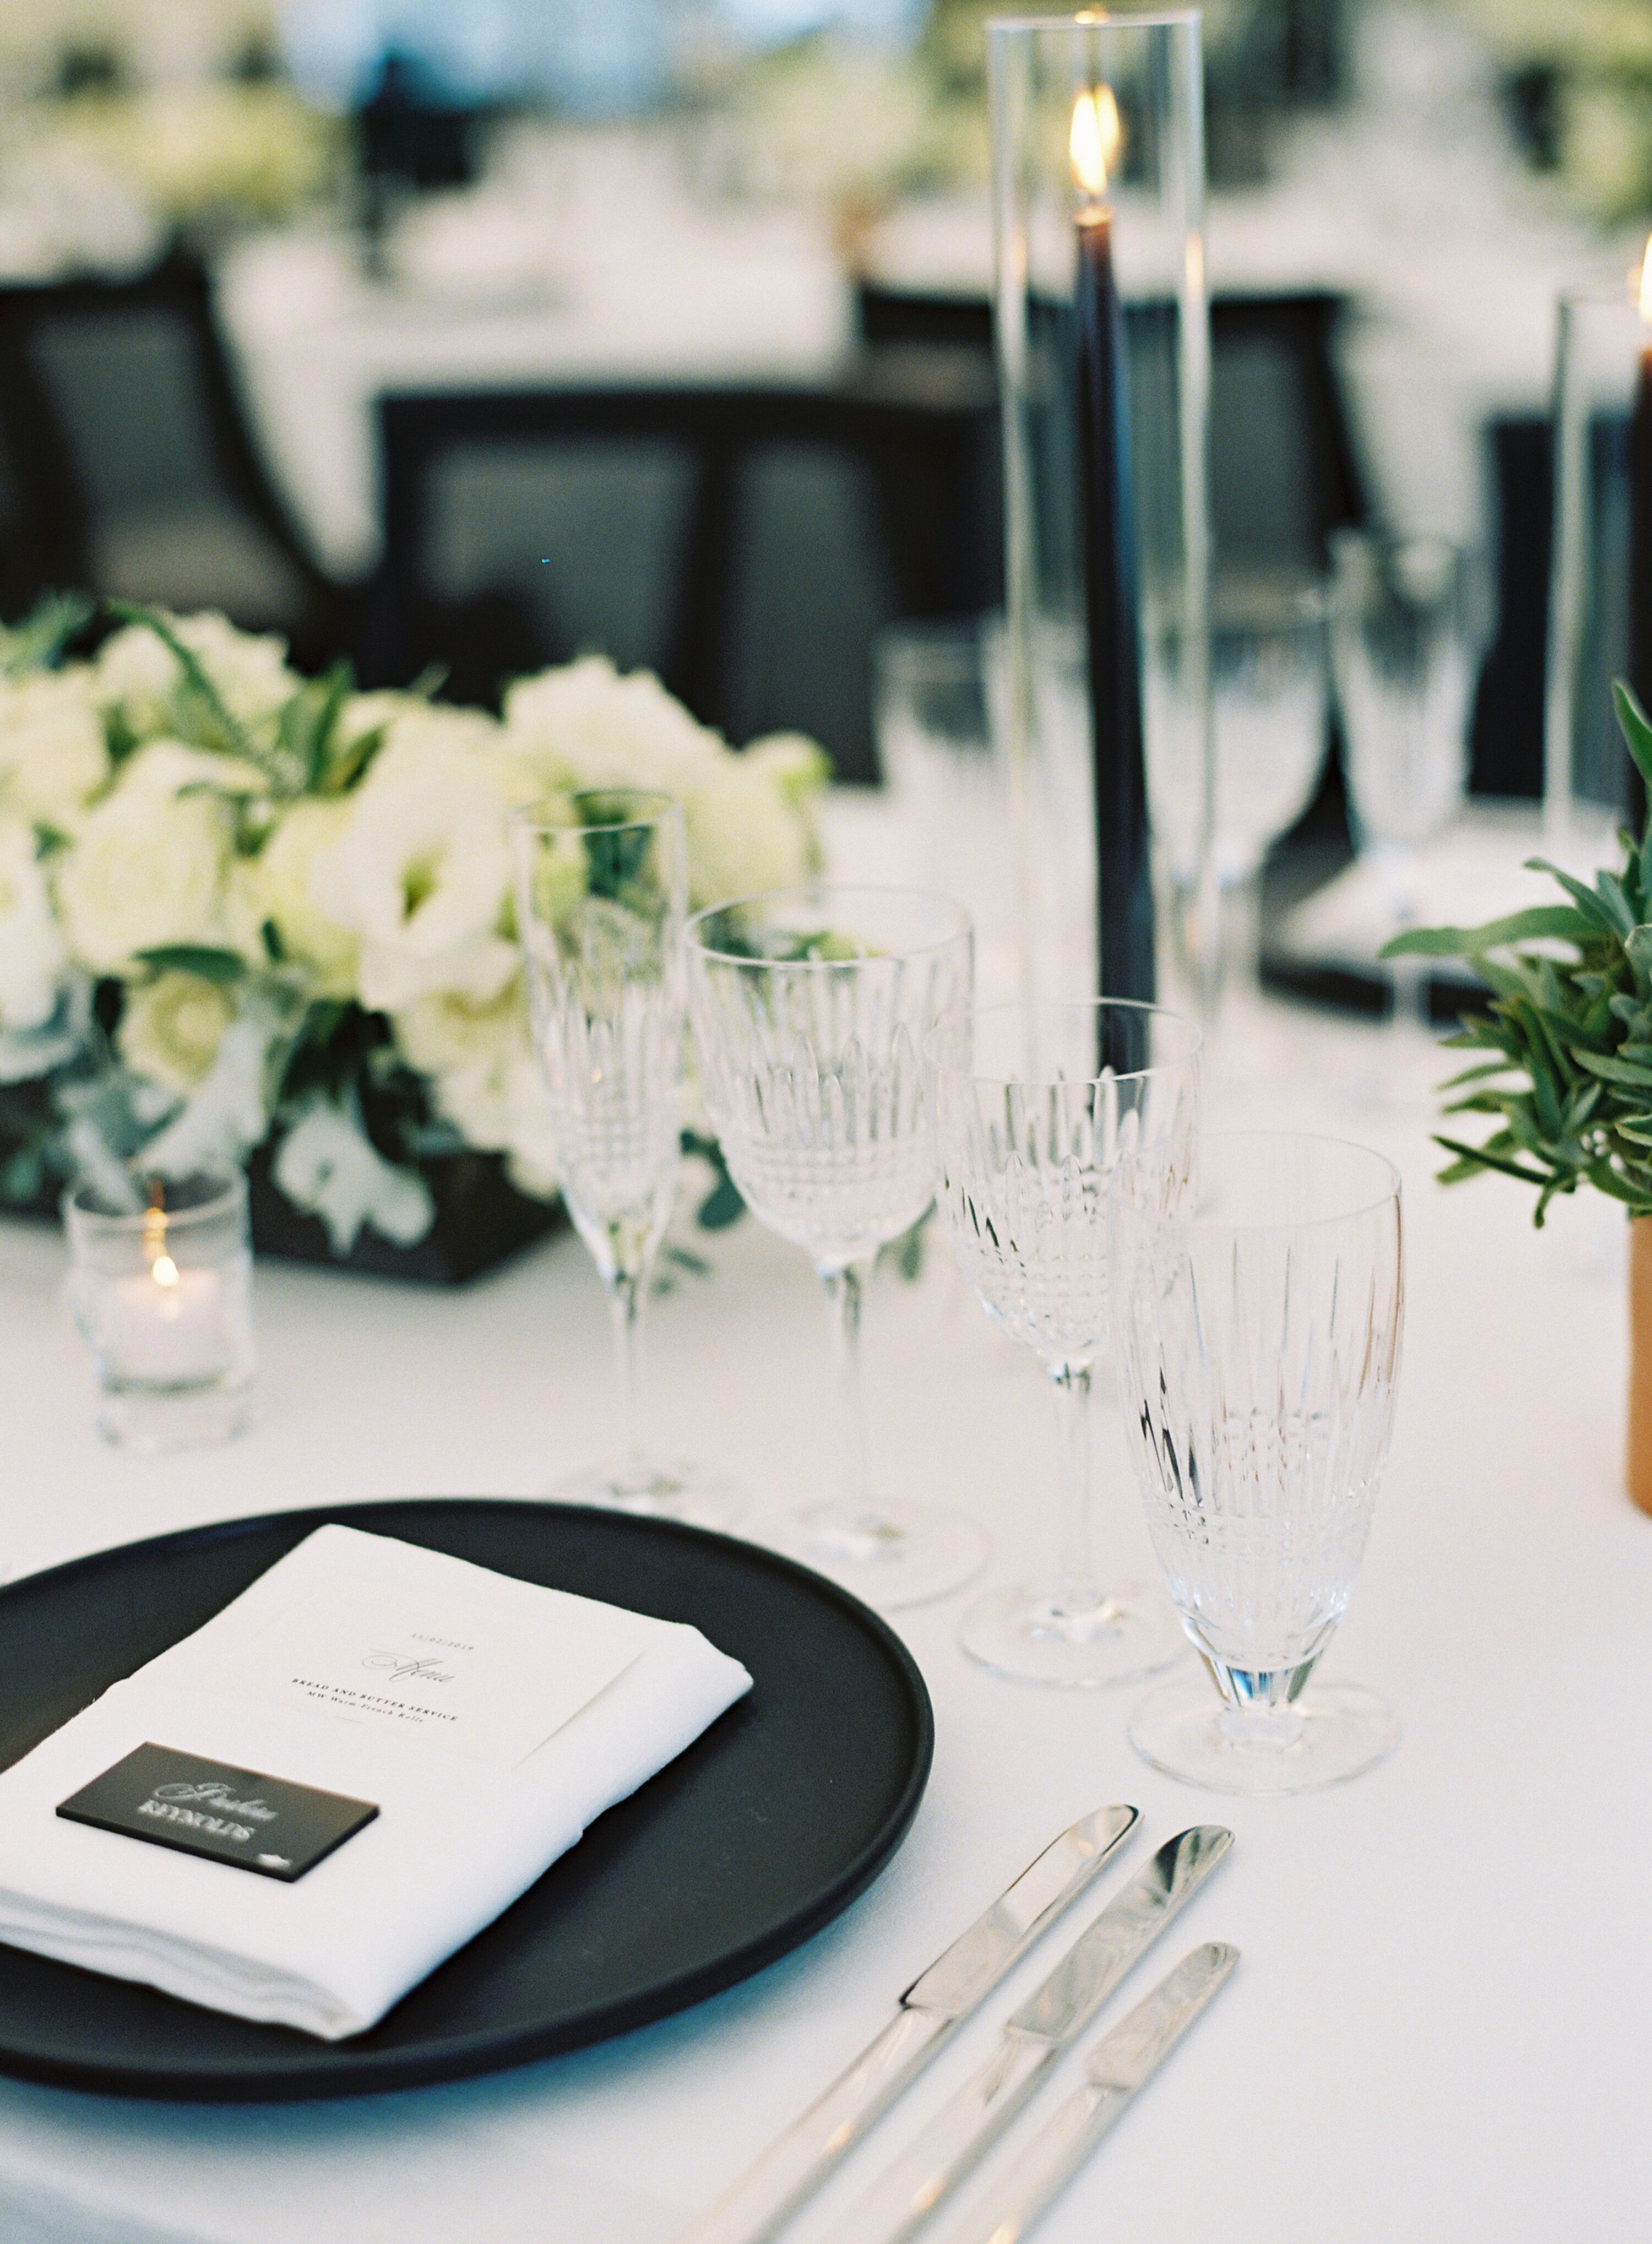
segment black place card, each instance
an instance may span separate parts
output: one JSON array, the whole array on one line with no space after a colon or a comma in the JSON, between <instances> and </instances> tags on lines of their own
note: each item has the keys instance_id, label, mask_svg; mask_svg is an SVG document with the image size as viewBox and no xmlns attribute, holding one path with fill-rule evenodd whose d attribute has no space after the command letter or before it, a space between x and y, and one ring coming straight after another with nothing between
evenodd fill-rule
<instances>
[{"instance_id":1,"label":"black place card","mask_svg":"<svg viewBox=\"0 0 1652 2244\"><path fill-rule=\"evenodd\" d=\"M210 1761L146 1742L58 1807L59 1817L219 1861L284 1882L295 1882L380 1814L377 1805Z\"/></svg>"}]
</instances>

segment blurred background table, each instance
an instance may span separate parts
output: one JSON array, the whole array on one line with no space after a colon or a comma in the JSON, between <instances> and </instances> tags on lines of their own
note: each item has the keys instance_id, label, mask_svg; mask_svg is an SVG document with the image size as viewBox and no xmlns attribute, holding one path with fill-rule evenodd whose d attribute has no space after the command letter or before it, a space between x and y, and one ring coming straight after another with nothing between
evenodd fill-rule
<instances>
[{"instance_id":1,"label":"blurred background table","mask_svg":"<svg viewBox=\"0 0 1652 2244\"><path fill-rule=\"evenodd\" d=\"M995 1681L955 1648L959 1598L898 1617L936 1701L936 1769L912 1834L885 1875L839 1922L789 1960L687 2014L601 2047L472 2084L334 2105L234 2110L125 2103L0 2080L0 2229L26 2244L300 2244L320 2231L376 2244L531 2235L546 2244L664 2244L869 2037L899 1990L1059 1827L1107 1799L1141 1804L1147 1846L1196 1819L1231 1822L1235 1855L1137 1979L1203 1938L1232 1938L1245 1952L1238 1977L1039 2233L1053 2244L1217 2233L1230 2244L1450 2235L1455 2244L1628 2244L1642 2234L1652 2158L1641 2119L1649 1938L1642 1896L1652 1814L1638 1777L1652 1697L1646 1627L1652 1545L1621 1490L1622 1283L1621 1227L1562 1206L1540 1235L1516 1186L1434 1186L1420 1076L1414 1113L1356 1114L1344 1097L1378 1032L1271 1008L1273 1074L1213 1119L1290 1122L1378 1144L1405 1173L1410 1290L1398 1428L1367 1560L1327 1668L1380 1686L1405 1724L1393 1760L1345 1789L1289 1801L1229 1801L1182 1789L1137 1762L1123 1734L1129 1692L1062 1695ZM64 1254L51 1231L0 1226L0 1379L8 1430L4 1526L17 1568L236 1512L396 1493L533 1493L604 1445L606 1327L590 1261L567 1234L461 1294L433 1294L266 1264L256 1274L262 1423L231 1450L146 1461L99 1445L83 1353L58 1304ZM873 1452L891 1489L965 1507L990 1531L1000 1580L1047 1534L1055 1441L1037 1374L985 1323L936 1239L916 1285L884 1272L868 1305ZM708 1245L711 1279L682 1279L656 1311L657 1411L672 1440L739 1472L760 1504L819 1484L823 1428L815 1281L802 1259L750 1221ZM856 2162L853 2185L980 2057L996 2023L1073 1934L1048 1942ZM1116 1433L1103 1446L1110 1534L1133 1566L1152 1564ZM857 805L837 824L840 863L873 871L898 837ZM841 2234L842 2191L797 2231L801 2244Z\"/></svg>"}]
</instances>

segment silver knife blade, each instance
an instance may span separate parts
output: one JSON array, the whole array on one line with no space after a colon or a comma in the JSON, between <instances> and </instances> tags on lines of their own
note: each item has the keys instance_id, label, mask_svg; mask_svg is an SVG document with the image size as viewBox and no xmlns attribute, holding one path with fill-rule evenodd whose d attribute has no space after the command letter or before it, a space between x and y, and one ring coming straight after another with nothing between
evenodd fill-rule
<instances>
[{"instance_id":1,"label":"silver knife blade","mask_svg":"<svg viewBox=\"0 0 1652 2244\"><path fill-rule=\"evenodd\" d=\"M1239 1950L1222 1943L1209 1943L1193 1951L1092 2051L1087 2063L1087 2079L1036 2136L966 2217L950 2231L945 2244L1019 2244L1091 2156L1136 2093L1218 1991L1239 1960Z\"/></svg>"},{"instance_id":2,"label":"silver knife blade","mask_svg":"<svg viewBox=\"0 0 1652 2244\"><path fill-rule=\"evenodd\" d=\"M1041 1852L978 1921L950 1945L902 1996L897 2016L821 2097L775 2140L687 2232L681 2244L762 2244L775 2234L895 2099L939 2052L966 2016L997 1985L1050 1924L1088 1888L1139 1820L1135 1808L1121 1804L1100 1809L1074 1823Z\"/></svg>"},{"instance_id":3,"label":"silver knife blade","mask_svg":"<svg viewBox=\"0 0 1652 2244\"><path fill-rule=\"evenodd\" d=\"M1184 1831L1162 1845L1149 1865L1110 1902L1057 1967L1007 2022L998 2049L879 2177L848 2216L845 2230L859 2244L904 2244L978 2163L1071 2043L1081 2033L1125 1976L1220 1862L1232 1844L1232 1833L1208 1825Z\"/></svg>"}]
</instances>

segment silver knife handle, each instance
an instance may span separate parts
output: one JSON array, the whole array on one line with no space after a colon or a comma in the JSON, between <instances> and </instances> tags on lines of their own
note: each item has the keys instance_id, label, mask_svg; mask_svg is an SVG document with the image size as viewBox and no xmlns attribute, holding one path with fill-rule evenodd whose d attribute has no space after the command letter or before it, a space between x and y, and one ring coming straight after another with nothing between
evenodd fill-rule
<instances>
[{"instance_id":1,"label":"silver knife handle","mask_svg":"<svg viewBox=\"0 0 1652 2244\"><path fill-rule=\"evenodd\" d=\"M1091 2052L1087 2081L1063 2105L959 2225L950 2232L945 2244L1019 2244L1077 2174L1137 2092L1219 1990L1238 1961L1239 1950L1224 1943L1209 1943L1194 1951Z\"/></svg>"},{"instance_id":2,"label":"silver knife handle","mask_svg":"<svg viewBox=\"0 0 1652 2244\"><path fill-rule=\"evenodd\" d=\"M914 2234L944 2199L993 2145L1031 2096L1046 2071L1082 2032L1121 1982L1226 1855L1233 1842L1230 1830L1197 1826L1163 1843L1149 1864L1108 1903L1045 1981L1010 2018L996 2051L871 2186L850 2214L846 2232L859 2244L899 2244Z\"/></svg>"},{"instance_id":3,"label":"silver knife handle","mask_svg":"<svg viewBox=\"0 0 1652 2244\"><path fill-rule=\"evenodd\" d=\"M938 2203L973 2169L1060 2053L1059 2048L1008 2027L998 2049L882 2173L847 2218L844 2232L859 2244L898 2244L916 2233Z\"/></svg>"},{"instance_id":4,"label":"silver knife handle","mask_svg":"<svg viewBox=\"0 0 1652 2244\"><path fill-rule=\"evenodd\" d=\"M681 2244L762 2244L776 2234L798 2203L837 2162L954 2032L958 2020L914 2010L903 2010L831 2086L770 2146L681 2240Z\"/></svg>"},{"instance_id":5,"label":"silver knife handle","mask_svg":"<svg viewBox=\"0 0 1652 2244\"><path fill-rule=\"evenodd\" d=\"M807 2112L768 2147L683 2238L682 2244L765 2244L949 2039L959 2023L1005 1976L1047 1926L1086 1889L1139 1819L1134 1807L1115 1804L1081 1818L1044 1849L978 1921L947 1949L907 1991L897 2018Z\"/></svg>"}]
</instances>

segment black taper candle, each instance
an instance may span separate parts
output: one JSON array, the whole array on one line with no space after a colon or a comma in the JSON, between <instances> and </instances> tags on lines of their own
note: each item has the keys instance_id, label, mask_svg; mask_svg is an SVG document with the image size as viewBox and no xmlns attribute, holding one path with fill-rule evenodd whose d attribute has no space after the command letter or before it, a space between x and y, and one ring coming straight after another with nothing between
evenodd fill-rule
<instances>
[{"instance_id":1,"label":"black taper candle","mask_svg":"<svg viewBox=\"0 0 1652 2244\"><path fill-rule=\"evenodd\" d=\"M1652 708L1652 240L1649 244L1641 277L1640 308L1647 330L1639 355L1635 402L1630 422L1628 451L1629 542L1628 576L1628 672L1630 683L1643 708ZM1645 814L1645 793L1636 771L1629 766L1628 811L1637 826Z\"/></svg>"},{"instance_id":2,"label":"black taper candle","mask_svg":"<svg viewBox=\"0 0 1652 2244\"><path fill-rule=\"evenodd\" d=\"M1155 988L1154 928L1140 676L1139 620L1126 347L1122 312L1114 273L1111 212L1094 201L1079 217L1076 301L1080 480L1095 808L1100 995L1151 1002Z\"/></svg>"}]
</instances>

